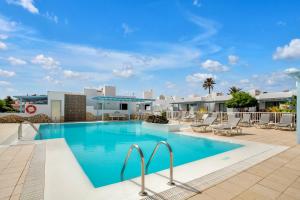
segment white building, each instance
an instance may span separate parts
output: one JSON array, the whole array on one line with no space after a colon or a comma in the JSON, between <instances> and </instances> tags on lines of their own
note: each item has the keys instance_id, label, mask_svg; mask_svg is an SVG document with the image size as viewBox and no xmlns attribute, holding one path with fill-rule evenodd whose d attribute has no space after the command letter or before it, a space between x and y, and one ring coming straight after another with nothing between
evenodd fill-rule
<instances>
[{"instance_id":1,"label":"white building","mask_svg":"<svg viewBox=\"0 0 300 200\"><path fill-rule=\"evenodd\" d=\"M230 95L225 95L218 93L213 93L207 96L199 97L193 97L185 98L175 102L171 103L174 110L191 111L198 111L202 108L207 110L209 112L226 112L227 110L225 102L233 97ZM249 92L249 94L256 98L258 102L258 106L257 111L264 111L268 108L274 106L278 106L283 103L291 100L293 95L295 95L295 91L279 92L274 92L262 93L258 90L254 90Z\"/></svg>"},{"instance_id":2,"label":"white building","mask_svg":"<svg viewBox=\"0 0 300 200\"><path fill-rule=\"evenodd\" d=\"M47 99L47 104L36 104L32 101L31 105L35 105L36 109L34 113L26 113L29 114L38 114L42 113L48 115L54 121L84 121L86 118L86 113L90 113L96 117L101 117L98 119L103 119L104 115L111 117L116 116L121 117L125 117L130 118L130 115L146 111L145 105L150 105L150 112L153 99L146 99L138 98L134 96L120 96L116 95L116 88L113 86L105 86L100 89L93 89L85 88L83 93L78 93L59 91L48 91L47 96L42 97ZM18 96L15 98L22 99L37 99L37 97L31 98L28 96ZM25 107L25 113L27 112Z\"/></svg>"},{"instance_id":3,"label":"white building","mask_svg":"<svg viewBox=\"0 0 300 200\"><path fill-rule=\"evenodd\" d=\"M151 90L145 91L143 93L143 98L146 99L153 99L154 97L154 93L152 89Z\"/></svg>"}]
</instances>

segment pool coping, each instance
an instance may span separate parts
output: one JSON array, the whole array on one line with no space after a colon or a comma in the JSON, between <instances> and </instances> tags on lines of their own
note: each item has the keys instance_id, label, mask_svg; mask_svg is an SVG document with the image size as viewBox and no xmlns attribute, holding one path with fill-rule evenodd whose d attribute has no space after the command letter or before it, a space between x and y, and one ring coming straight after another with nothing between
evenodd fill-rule
<instances>
[{"instance_id":1,"label":"pool coping","mask_svg":"<svg viewBox=\"0 0 300 200\"><path fill-rule=\"evenodd\" d=\"M42 200L44 199L45 177L45 175L46 147L44 143L40 143L42 144L36 144L29 167L28 172L25 179L23 188L21 192L20 199L21 200L33 200L37 199Z\"/></svg>"},{"instance_id":2,"label":"pool coping","mask_svg":"<svg viewBox=\"0 0 300 200\"><path fill-rule=\"evenodd\" d=\"M144 198L142 198L146 200L151 199L185 199L195 195L199 193L203 190L225 180L226 179L239 173L250 167L259 163L287 149L288 147L281 146L275 145L269 145L261 143L256 142L252 142L241 140L216 136L201 136L191 132L178 132L175 134L181 134L190 136L199 137L215 140L226 142L231 142L241 144L249 143L270 146L268 147L272 147L270 151L264 152L254 156L228 166L211 173L205 175L187 182L181 183L175 187L158 192ZM43 151L46 156L46 146L48 142L54 140L45 140L41 142L45 147ZM134 182L135 184L139 184L139 177L123 182ZM123 199L141 199L142 197L136 195L134 198L128 198L124 197ZM105 187L95 188L91 187L91 189L98 190L104 188L112 188L104 186ZM110 199L114 199L113 196L114 191L112 189ZM156 175L162 172L168 172L168 170L162 170L162 171L155 173ZM34 165L41 165L37 161L35 164L33 162L32 167L34 168ZM45 176L40 176L40 177L45 184ZM64 143L64 139L54 139L56 140ZM46 175L45 161L44 164L44 169L42 170ZM23 191L26 195L27 191L25 185ZM71 151L66 143L67 151ZM28 179L30 180L32 175L28 174ZM42 199L40 198L29 198L32 199ZM77 161L75 157L73 157L78 165ZM81 173L85 174L81 169ZM36 166L35 168L39 168L39 166ZM191 163L197 162L196 160ZM87 194L88 197L84 199L89 199ZM151 176L152 174L146 176ZM90 186L92 184L89 182ZM147 182L146 187L147 189Z\"/></svg>"}]
</instances>

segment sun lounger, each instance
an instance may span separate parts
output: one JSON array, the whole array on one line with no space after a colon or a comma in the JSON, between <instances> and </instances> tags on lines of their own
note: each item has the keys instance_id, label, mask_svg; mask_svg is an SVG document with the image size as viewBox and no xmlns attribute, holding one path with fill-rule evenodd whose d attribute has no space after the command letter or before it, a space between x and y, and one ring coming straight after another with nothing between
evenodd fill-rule
<instances>
[{"instance_id":1,"label":"sun lounger","mask_svg":"<svg viewBox=\"0 0 300 200\"><path fill-rule=\"evenodd\" d=\"M193 131L198 132L205 132L207 131L207 127L208 128L215 122L217 117L213 116L212 117L208 117L205 119L204 120L204 121L200 123L192 124L191 126L193 130Z\"/></svg>"},{"instance_id":2,"label":"sun lounger","mask_svg":"<svg viewBox=\"0 0 300 200\"><path fill-rule=\"evenodd\" d=\"M283 114L280 119L280 122L275 124L275 129L285 129L294 130L293 121L293 116L290 114Z\"/></svg>"},{"instance_id":3,"label":"sun lounger","mask_svg":"<svg viewBox=\"0 0 300 200\"><path fill-rule=\"evenodd\" d=\"M239 124L242 126L246 126L250 127L252 125L251 120L251 114L246 113L248 114L243 114L243 117Z\"/></svg>"},{"instance_id":4,"label":"sun lounger","mask_svg":"<svg viewBox=\"0 0 300 200\"><path fill-rule=\"evenodd\" d=\"M202 123L208 116L208 114L203 114L202 118L201 119Z\"/></svg>"},{"instance_id":5,"label":"sun lounger","mask_svg":"<svg viewBox=\"0 0 300 200\"><path fill-rule=\"evenodd\" d=\"M236 134L242 133L242 130L238 125L241 119L239 118L230 118L227 123L223 124L215 125L211 126L212 130L214 134L228 135L230 136L235 133L233 132L236 131Z\"/></svg>"},{"instance_id":6,"label":"sun lounger","mask_svg":"<svg viewBox=\"0 0 300 200\"><path fill-rule=\"evenodd\" d=\"M257 124L256 123L256 127L261 128L270 128L270 114L262 114Z\"/></svg>"},{"instance_id":7,"label":"sun lounger","mask_svg":"<svg viewBox=\"0 0 300 200\"><path fill-rule=\"evenodd\" d=\"M186 121L190 121L194 119L195 119L195 114L194 113L190 113L182 118L184 119L182 120Z\"/></svg>"}]
</instances>

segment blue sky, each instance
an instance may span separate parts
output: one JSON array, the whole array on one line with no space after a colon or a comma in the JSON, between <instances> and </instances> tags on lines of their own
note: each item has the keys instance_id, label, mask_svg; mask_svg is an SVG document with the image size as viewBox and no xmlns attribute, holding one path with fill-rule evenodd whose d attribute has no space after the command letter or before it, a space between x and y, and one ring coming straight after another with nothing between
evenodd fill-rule
<instances>
[{"instance_id":1,"label":"blue sky","mask_svg":"<svg viewBox=\"0 0 300 200\"><path fill-rule=\"evenodd\" d=\"M280 91L294 88L294 81L282 72L288 68L300 68L300 0L247 0L220 0L216 1L206 0L94 0L89 1L53 0L0 0L0 89L1 97L8 95L35 94L45 94L49 90L82 91L83 87L98 88L104 85L115 85L121 95L133 94L140 96L143 90L153 89L156 95L161 94L183 96L194 94L204 95L208 92L202 89L202 82L207 77L214 77L216 81L215 92L226 92L230 86L238 86L245 90L258 89L265 91Z\"/></svg>"}]
</instances>

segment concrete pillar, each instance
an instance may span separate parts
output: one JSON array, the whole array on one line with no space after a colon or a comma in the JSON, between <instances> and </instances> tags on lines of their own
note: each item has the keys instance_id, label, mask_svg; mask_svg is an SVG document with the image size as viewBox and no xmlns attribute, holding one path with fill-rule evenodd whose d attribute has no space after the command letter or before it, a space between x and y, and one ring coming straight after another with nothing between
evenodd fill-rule
<instances>
[{"instance_id":1,"label":"concrete pillar","mask_svg":"<svg viewBox=\"0 0 300 200\"><path fill-rule=\"evenodd\" d=\"M297 104L296 104L297 106L296 111L297 121L297 125L296 129L297 128L296 132L297 136L297 143L300 144L300 81L298 78L296 83L297 93Z\"/></svg>"},{"instance_id":2,"label":"concrete pillar","mask_svg":"<svg viewBox=\"0 0 300 200\"><path fill-rule=\"evenodd\" d=\"M297 120L296 132L297 136L297 143L300 144L300 69L298 68L290 68L285 70L285 73L292 77L296 80L297 100L296 112Z\"/></svg>"}]
</instances>

